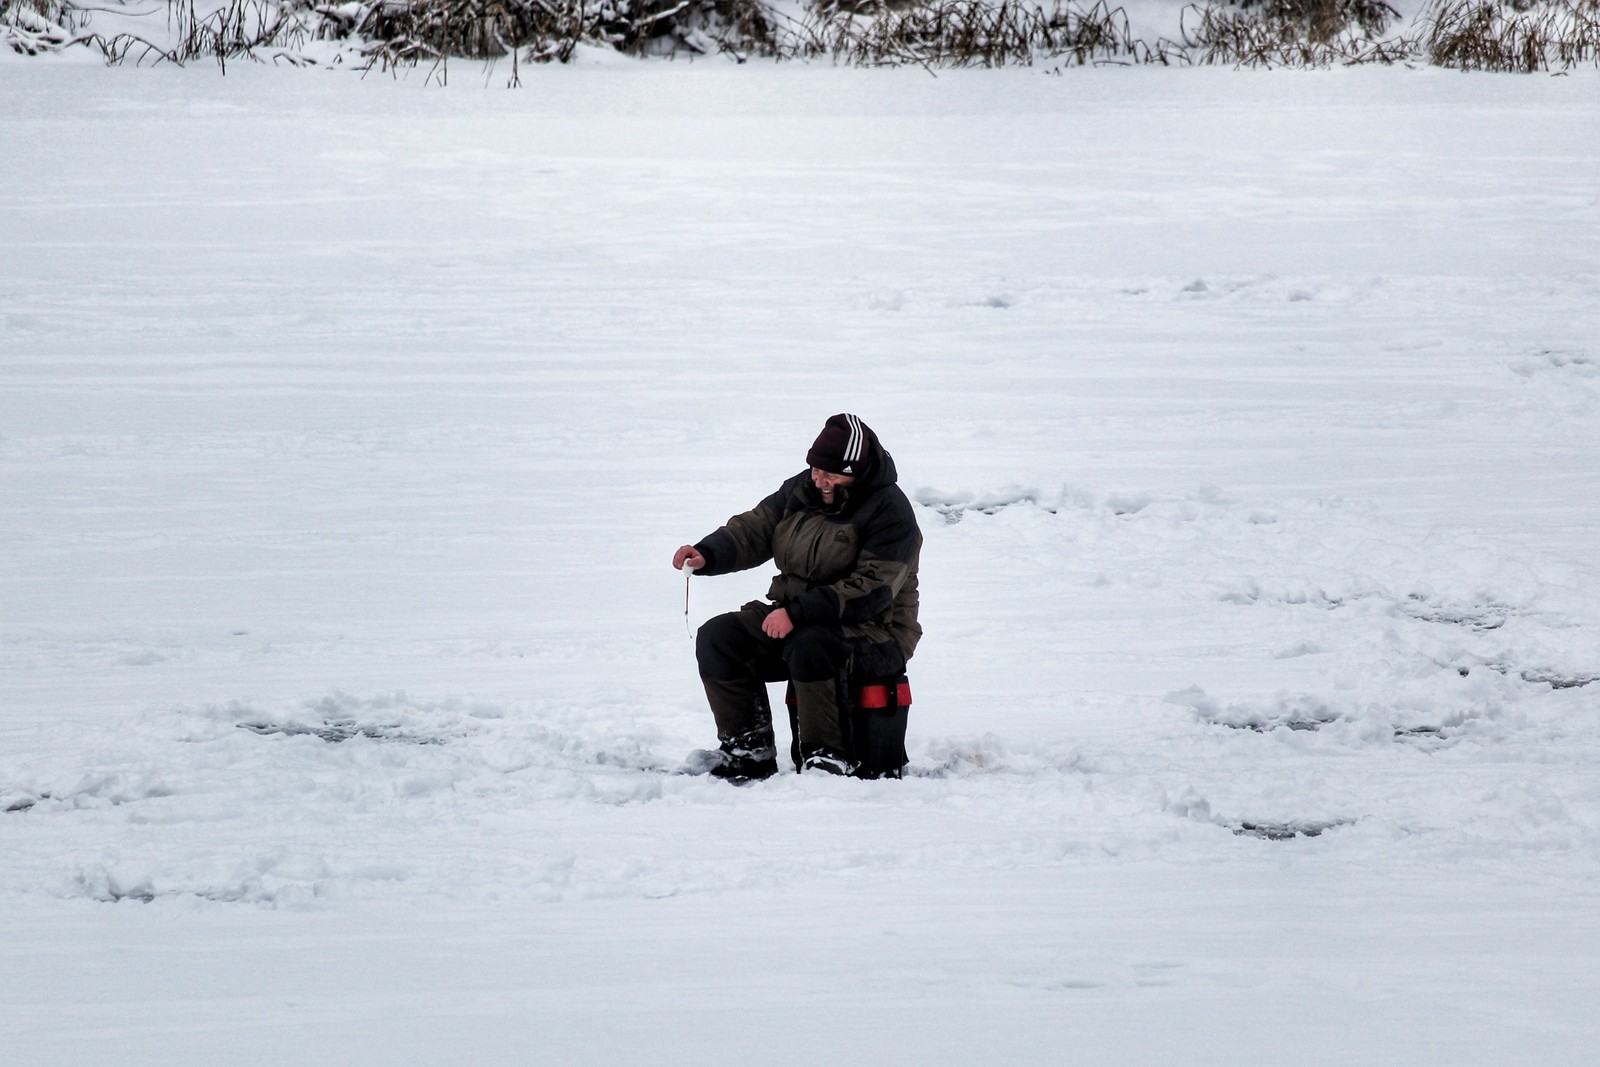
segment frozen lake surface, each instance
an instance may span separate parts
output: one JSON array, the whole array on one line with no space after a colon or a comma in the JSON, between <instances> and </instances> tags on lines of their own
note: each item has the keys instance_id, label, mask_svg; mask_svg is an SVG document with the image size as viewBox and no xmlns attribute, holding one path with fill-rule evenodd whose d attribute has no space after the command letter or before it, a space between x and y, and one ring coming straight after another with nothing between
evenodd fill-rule
<instances>
[{"instance_id":1,"label":"frozen lake surface","mask_svg":"<svg viewBox=\"0 0 1600 1067\"><path fill-rule=\"evenodd\" d=\"M941 72L623 62L522 71L523 90L458 65L448 87L322 71L124 69L0 58L0 1049L23 1064L1029 1063L1590 1064L1600 1030L1600 186L1600 77L1476 77L1434 70ZM670 556L797 472L823 419L856 411L892 450L926 535L907 780L869 783L787 775L743 789L675 773L688 750L713 744ZM762 594L761 571L693 583L692 623Z\"/></svg>"}]
</instances>

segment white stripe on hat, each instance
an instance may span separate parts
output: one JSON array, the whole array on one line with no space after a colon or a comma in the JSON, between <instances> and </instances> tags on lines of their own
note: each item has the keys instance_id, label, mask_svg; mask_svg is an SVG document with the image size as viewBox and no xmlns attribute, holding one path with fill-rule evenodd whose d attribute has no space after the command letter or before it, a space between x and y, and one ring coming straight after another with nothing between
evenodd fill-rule
<instances>
[{"instance_id":1,"label":"white stripe on hat","mask_svg":"<svg viewBox=\"0 0 1600 1067\"><path fill-rule=\"evenodd\" d=\"M860 461L864 439L864 434L860 420L852 414L846 413L845 417L850 425L850 435L843 459L849 461Z\"/></svg>"}]
</instances>

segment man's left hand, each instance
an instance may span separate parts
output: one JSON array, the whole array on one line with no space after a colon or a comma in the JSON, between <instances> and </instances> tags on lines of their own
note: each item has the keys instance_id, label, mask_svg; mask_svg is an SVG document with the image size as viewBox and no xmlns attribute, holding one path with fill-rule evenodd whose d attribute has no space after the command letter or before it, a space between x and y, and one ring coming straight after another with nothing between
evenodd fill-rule
<instances>
[{"instance_id":1,"label":"man's left hand","mask_svg":"<svg viewBox=\"0 0 1600 1067\"><path fill-rule=\"evenodd\" d=\"M778 608L766 616L762 623L762 631L768 636L775 639L785 639L795 628L785 608Z\"/></svg>"}]
</instances>

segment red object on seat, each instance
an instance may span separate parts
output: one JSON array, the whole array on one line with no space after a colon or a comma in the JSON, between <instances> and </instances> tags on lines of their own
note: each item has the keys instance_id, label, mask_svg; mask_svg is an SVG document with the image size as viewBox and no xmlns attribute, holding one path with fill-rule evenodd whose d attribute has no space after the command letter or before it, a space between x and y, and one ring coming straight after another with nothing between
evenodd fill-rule
<instances>
[{"instance_id":1,"label":"red object on seat","mask_svg":"<svg viewBox=\"0 0 1600 1067\"><path fill-rule=\"evenodd\" d=\"M854 699L856 707L876 709L890 706L890 686L885 684L868 684L861 687L856 691ZM900 681L895 688L895 705L901 707L909 707L912 702L911 689L908 681Z\"/></svg>"},{"instance_id":2,"label":"red object on seat","mask_svg":"<svg viewBox=\"0 0 1600 1067\"><path fill-rule=\"evenodd\" d=\"M882 709L890 706L890 684L880 682L863 684L856 689L854 695L854 706L859 709ZM909 680L901 680L895 686L895 706L908 709L912 703L912 694ZM785 703L793 707L797 703L792 681L786 689Z\"/></svg>"}]
</instances>

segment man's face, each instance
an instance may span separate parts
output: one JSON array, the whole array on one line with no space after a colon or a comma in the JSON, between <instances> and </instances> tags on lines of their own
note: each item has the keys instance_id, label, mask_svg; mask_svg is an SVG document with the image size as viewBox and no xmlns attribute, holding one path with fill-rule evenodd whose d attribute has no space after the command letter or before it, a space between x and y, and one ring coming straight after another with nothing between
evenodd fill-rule
<instances>
[{"instance_id":1,"label":"man's face","mask_svg":"<svg viewBox=\"0 0 1600 1067\"><path fill-rule=\"evenodd\" d=\"M855 476L836 474L812 467L810 472L813 483L826 503L834 503L835 491L840 487L846 487L854 484Z\"/></svg>"}]
</instances>

